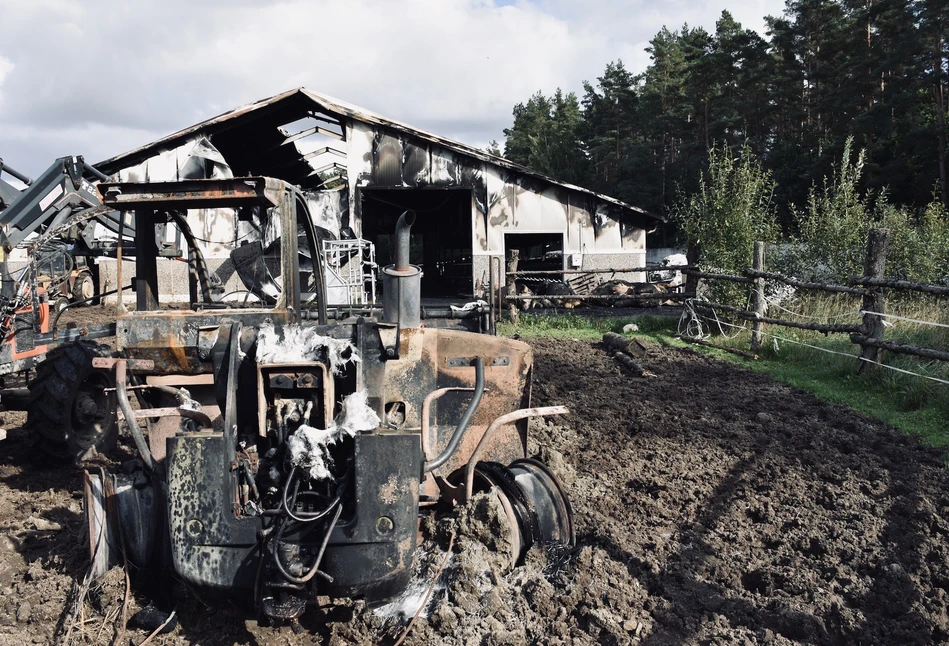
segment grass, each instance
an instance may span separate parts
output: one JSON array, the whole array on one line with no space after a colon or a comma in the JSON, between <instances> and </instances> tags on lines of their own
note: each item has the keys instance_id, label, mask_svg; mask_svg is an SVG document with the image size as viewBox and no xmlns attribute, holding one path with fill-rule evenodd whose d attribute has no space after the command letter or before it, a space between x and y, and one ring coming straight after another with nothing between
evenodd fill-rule
<instances>
[{"instance_id":1,"label":"grass","mask_svg":"<svg viewBox=\"0 0 949 646\"><path fill-rule=\"evenodd\" d=\"M497 332L509 336L535 336L599 340L606 331L621 333L626 324L635 323L640 329L631 335L671 346L691 348L769 375L777 380L809 392L826 402L840 403L921 439L926 445L949 448L949 385L879 367L860 375L856 374L859 350L844 334L823 335L819 333L766 325L765 331L781 339L766 336L757 361L748 360L724 351L688 344L676 338L678 321L674 318L653 316L604 318L575 315L522 315L520 324L501 323ZM861 315L852 313L859 308L851 298L804 299L786 307L809 320L858 323ZM949 329L895 320L886 331L886 340L938 349L949 348ZM914 319L949 324L949 309L935 300L887 304L887 312ZM949 364L885 352L881 357L885 365L949 381ZM722 326L732 337L710 337L714 343L748 351L750 343L750 331ZM777 309L768 315L795 320L803 320Z\"/></svg>"},{"instance_id":2,"label":"grass","mask_svg":"<svg viewBox=\"0 0 949 646\"><path fill-rule=\"evenodd\" d=\"M672 317L652 316L594 317L566 314L527 314L520 315L520 323L516 325L506 321L498 324L498 334L507 336L564 338L573 338L587 340L600 340L605 332L623 333L623 327L631 323L640 328L634 334L640 338L644 337L666 344L674 337L677 319Z\"/></svg>"}]
</instances>

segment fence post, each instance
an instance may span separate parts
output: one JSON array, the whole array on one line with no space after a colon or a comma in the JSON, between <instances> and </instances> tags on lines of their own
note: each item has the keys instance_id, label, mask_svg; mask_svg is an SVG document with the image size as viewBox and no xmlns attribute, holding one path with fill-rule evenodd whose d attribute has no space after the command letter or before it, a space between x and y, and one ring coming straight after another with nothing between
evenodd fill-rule
<instances>
[{"instance_id":1,"label":"fence post","mask_svg":"<svg viewBox=\"0 0 949 646\"><path fill-rule=\"evenodd\" d=\"M687 248L687 265L697 271L700 254L698 246L694 243L690 243ZM687 293L696 294L699 280L700 278L690 273L686 274L685 291Z\"/></svg>"},{"instance_id":2,"label":"fence post","mask_svg":"<svg viewBox=\"0 0 949 646\"><path fill-rule=\"evenodd\" d=\"M764 277L755 277L755 288L753 292L753 303L754 311L758 319L752 322L752 331L751 352L754 353L758 352L762 339L762 328L763 324L760 319L765 313L765 306ZM765 269L765 245L763 241L756 241L754 244L753 261L753 269L758 272L763 272Z\"/></svg>"},{"instance_id":3,"label":"fence post","mask_svg":"<svg viewBox=\"0 0 949 646\"><path fill-rule=\"evenodd\" d=\"M517 271L519 260L519 249L507 249L506 277L506 295L512 300L508 300L508 315L511 322L519 324L519 315L518 302L512 299L517 296L516 287L516 276L513 276Z\"/></svg>"},{"instance_id":4,"label":"fence post","mask_svg":"<svg viewBox=\"0 0 949 646\"><path fill-rule=\"evenodd\" d=\"M884 277L888 234L888 229L871 229L869 233L865 266L864 276L880 278ZM862 324L865 334L869 339L882 341L884 334L883 317L875 314L864 314ZM884 313L883 287L867 287L867 293L863 298L863 311L870 312ZM879 348L862 345L857 373L861 374L873 368L879 354Z\"/></svg>"}]
</instances>

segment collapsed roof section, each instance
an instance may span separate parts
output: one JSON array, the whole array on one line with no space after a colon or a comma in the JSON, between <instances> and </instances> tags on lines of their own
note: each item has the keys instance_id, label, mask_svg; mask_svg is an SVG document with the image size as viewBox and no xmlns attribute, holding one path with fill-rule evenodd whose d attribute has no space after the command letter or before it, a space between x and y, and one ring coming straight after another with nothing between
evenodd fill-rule
<instances>
[{"instance_id":1,"label":"collapsed roof section","mask_svg":"<svg viewBox=\"0 0 949 646\"><path fill-rule=\"evenodd\" d=\"M280 178L306 189L332 188L347 180L347 121L357 121L451 151L457 156L469 158L507 170L509 174L586 195L600 202L618 219L635 221L643 228L650 229L664 219L639 208L584 188L560 182L523 166L472 147L387 118L301 87L233 110L97 164L98 169L110 174L137 164L198 137L209 137L236 175L262 175Z\"/></svg>"}]
</instances>

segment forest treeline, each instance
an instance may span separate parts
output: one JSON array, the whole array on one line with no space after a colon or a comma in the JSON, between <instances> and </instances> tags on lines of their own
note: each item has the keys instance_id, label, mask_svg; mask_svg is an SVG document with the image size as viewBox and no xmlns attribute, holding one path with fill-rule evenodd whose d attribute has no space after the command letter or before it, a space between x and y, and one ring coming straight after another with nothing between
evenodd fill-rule
<instances>
[{"instance_id":1,"label":"forest treeline","mask_svg":"<svg viewBox=\"0 0 949 646\"><path fill-rule=\"evenodd\" d=\"M784 16L767 18L767 36L743 28L726 10L717 22L714 33L686 26L674 31L664 28L650 41L651 64L640 74L633 74L619 61L610 63L595 83L585 82L582 96L559 90L549 97L539 92L513 108L513 125L505 131L504 156L563 181L581 185L660 214L668 214L682 194L695 192L709 162L709 152L720 146L736 151L747 147L773 176L776 186L774 198L782 229L795 229L794 205L806 205L810 191L834 174L848 144L865 152L860 188L885 197L890 204L922 210L935 199L947 203L947 66L949 62L949 2L942 0L788 0Z\"/></svg>"}]
</instances>

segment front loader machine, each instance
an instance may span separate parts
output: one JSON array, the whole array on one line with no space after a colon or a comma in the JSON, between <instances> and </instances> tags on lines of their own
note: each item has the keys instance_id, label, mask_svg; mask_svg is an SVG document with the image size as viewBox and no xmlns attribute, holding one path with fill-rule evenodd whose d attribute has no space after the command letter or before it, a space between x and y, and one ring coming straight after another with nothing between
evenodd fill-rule
<instances>
[{"instance_id":1,"label":"front loader machine","mask_svg":"<svg viewBox=\"0 0 949 646\"><path fill-rule=\"evenodd\" d=\"M96 223L115 230L118 223L108 209L102 208L100 197L92 181L109 179L78 156L60 158L34 180L0 162L0 174L7 173L25 185L21 190L0 178L0 393L4 410L27 409L27 425L38 450L33 453L36 458L74 461L94 450L107 451L116 443L115 397L110 375L91 368L92 358L110 355L110 349L91 340L114 335L114 325L88 326L75 330L56 330L59 316L65 308L92 302L97 295L98 267L90 258L109 254L113 244L96 238ZM26 247L26 266L11 273L9 255L17 247ZM35 368L35 377L29 380L29 390L18 386Z\"/></svg>"},{"instance_id":2,"label":"front loader machine","mask_svg":"<svg viewBox=\"0 0 949 646\"><path fill-rule=\"evenodd\" d=\"M530 409L531 350L525 343L458 330L422 327L419 314L420 268L408 265L409 231L415 216L408 212L399 220L397 262L385 270L382 320L359 318L328 325L310 284L315 268L304 263L300 247L317 242L305 207L282 182L265 178L192 182L190 187L118 184L102 186L107 202L136 211L138 233L173 216L168 209L234 206L270 219L259 245L259 264L244 273L251 293L266 285L273 301L268 307L194 303L191 310L167 310L143 297L137 311L120 315L116 324L120 359L97 358L96 365L115 370L119 406L139 451L140 462L121 471L86 474L85 495L93 569L100 574L124 558L143 571L172 572L196 589L252 602L265 617L295 619L318 594L381 601L399 594L411 580L421 509L467 502L477 490L491 489L500 499L521 554L534 543L575 542L569 500L546 466L526 458L527 420L532 416L567 413L564 407ZM146 255L137 257L137 276L151 276ZM131 374L142 403L138 410L130 406ZM140 285L137 294L157 294Z\"/></svg>"}]
</instances>

